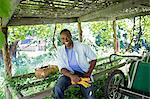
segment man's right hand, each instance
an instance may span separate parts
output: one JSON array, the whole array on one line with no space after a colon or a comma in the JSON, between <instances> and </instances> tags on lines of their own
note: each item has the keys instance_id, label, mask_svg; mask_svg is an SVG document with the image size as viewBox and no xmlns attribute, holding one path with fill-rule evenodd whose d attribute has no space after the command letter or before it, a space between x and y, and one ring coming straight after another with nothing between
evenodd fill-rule
<instances>
[{"instance_id":1,"label":"man's right hand","mask_svg":"<svg viewBox=\"0 0 150 99\"><path fill-rule=\"evenodd\" d=\"M75 83L80 81L81 80L79 76L71 73L70 71L65 68L62 68L61 71L64 75L70 77L71 81L75 82Z\"/></svg>"},{"instance_id":2,"label":"man's right hand","mask_svg":"<svg viewBox=\"0 0 150 99\"><path fill-rule=\"evenodd\" d=\"M80 81L81 79L78 75L72 74L70 77L71 81L75 82L75 83Z\"/></svg>"}]
</instances>

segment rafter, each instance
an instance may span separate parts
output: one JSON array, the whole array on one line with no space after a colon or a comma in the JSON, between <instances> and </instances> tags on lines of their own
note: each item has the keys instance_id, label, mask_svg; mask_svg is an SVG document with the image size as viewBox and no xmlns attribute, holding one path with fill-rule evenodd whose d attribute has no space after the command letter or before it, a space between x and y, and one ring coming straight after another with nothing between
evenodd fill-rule
<instances>
[{"instance_id":1,"label":"rafter","mask_svg":"<svg viewBox=\"0 0 150 99\"><path fill-rule=\"evenodd\" d=\"M25 17L27 18L14 18L9 22L9 26L13 26L28 25L42 24L46 24L59 23L70 23L77 22L77 18L41 18L27 17L29 18Z\"/></svg>"}]
</instances>

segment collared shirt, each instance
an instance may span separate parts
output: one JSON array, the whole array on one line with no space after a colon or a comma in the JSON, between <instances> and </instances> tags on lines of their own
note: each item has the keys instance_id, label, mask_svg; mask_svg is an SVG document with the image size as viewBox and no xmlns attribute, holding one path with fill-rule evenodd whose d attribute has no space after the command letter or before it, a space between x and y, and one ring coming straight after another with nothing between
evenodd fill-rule
<instances>
[{"instance_id":1,"label":"collared shirt","mask_svg":"<svg viewBox=\"0 0 150 99\"><path fill-rule=\"evenodd\" d=\"M96 60L96 54L92 51L90 47L84 44L80 44L82 43L75 41L77 42L73 42L73 47L75 55L77 62L81 69L85 72L87 72L90 66L89 62L93 60ZM65 45L63 45L59 47L57 51L57 64L59 68L60 71L62 68L65 68L74 73L74 70L69 66L67 54L65 49Z\"/></svg>"}]
</instances>

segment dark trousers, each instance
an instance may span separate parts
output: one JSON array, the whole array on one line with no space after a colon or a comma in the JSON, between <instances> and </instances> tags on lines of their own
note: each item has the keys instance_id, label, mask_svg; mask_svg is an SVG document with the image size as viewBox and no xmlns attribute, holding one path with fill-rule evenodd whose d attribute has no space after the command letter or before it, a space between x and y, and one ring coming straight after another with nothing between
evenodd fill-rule
<instances>
[{"instance_id":1,"label":"dark trousers","mask_svg":"<svg viewBox=\"0 0 150 99\"><path fill-rule=\"evenodd\" d=\"M54 98L57 99L64 99L64 92L71 84L71 79L69 77L62 75L58 80L54 88L54 94L55 94ZM87 88L86 88L81 85L79 85L83 95L85 99L94 99L93 93L92 90L92 86L91 86ZM80 76L82 76L82 74L78 73L76 73Z\"/></svg>"}]
</instances>

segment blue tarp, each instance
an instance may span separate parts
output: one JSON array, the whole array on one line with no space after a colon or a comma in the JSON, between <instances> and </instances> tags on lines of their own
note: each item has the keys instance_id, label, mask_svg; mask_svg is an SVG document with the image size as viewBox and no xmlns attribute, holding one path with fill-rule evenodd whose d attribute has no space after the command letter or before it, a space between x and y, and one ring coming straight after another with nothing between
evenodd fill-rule
<instances>
[{"instance_id":1,"label":"blue tarp","mask_svg":"<svg viewBox=\"0 0 150 99\"><path fill-rule=\"evenodd\" d=\"M27 44L31 42L31 39L25 39L27 40L23 40L22 39L21 44Z\"/></svg>"}]
</instances>

